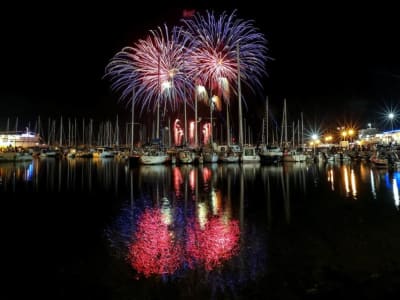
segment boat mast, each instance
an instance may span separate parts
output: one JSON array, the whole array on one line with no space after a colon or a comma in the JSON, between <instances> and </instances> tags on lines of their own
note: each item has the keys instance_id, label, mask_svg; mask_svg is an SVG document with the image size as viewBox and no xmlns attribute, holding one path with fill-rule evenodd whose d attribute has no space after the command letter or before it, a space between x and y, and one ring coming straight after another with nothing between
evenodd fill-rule
<instances>
[{"instance_id":1,"label":"boat mast","mask_svg":"<svg viewBox=\"0 0 400 300\"><path fill-rule=\"evenodd\" d=\"M239 44L237 44L237 55L238 75L238 103L239 123L239 146L242 147L243 143L243 132L242 113L242 109L241 90L241 83L240 76L241 78L240 65L239 48Z\"/></svg>"},{"instance_id":2,"label":"boat mast","mask_svg":"<svg viewBox=\"0 0 400 300\"><path fill-rule=\"evenodd\" d=\"M115 135L115 145L117 148L118 150L119 148L119 124L118 115L117 113L116 120Z\"/></svg>"},{"instance_id":3,"label":"boat mast","mask_svg":"<svg viewBox=\"0 0 400 300\"><path fill-rule=\"evenodd\" d=\"M288 146L287 131L287 117L286 104L286 100L285 98L284 105L284 114L285 118L284 116L285 121L284 126L285 124L285 146Z\"/></svg>"},{"instance_id":4,"label":"boat mast","mask_svg":"<svg viewBox=\"0 0 400 300\"><path fill-rule=\"evenodd\" d=\"M157 115L156 132L156 138L158 141L159 137L159 117L160 105L161 91L160 74L160 57L158 57L158 91L157 108Z\"/></svg>"},{"instance_id":5,"label":"boat mast","mask_svg":"<svg viewBox=\"0 0 400 300\"><path fill-rule=\"evenodd\" d=\"M287 147L287 127L286 104L286 99L284 99L284 104L283 109L281 131L281 139L280 144L281 142L281 147Z\"/></svg>"},{"instance_id":6,"label":"boat mast","mask_svg":"<svg viewBox=\"0 0 400 300\"><path fill-rule=\"evenodd\" d=\"M196 150L198 147L198 129L197 131L198 122L197 105L198 100L197 95L197 90L195 86L195 127L194 125L195 129L195 133L194 131L195 138L194 145Z\"/></svg>"},{"instance_id":7,"label":"boat mast","mask_svg":"<svg viewBox=\"0 0 400 300\"><path fill-rule=\"evenodd\" d=\"M62 115L60 118L60 133L59 142L59 146L62 147L62 144L63 140L62 142L63 128L63 124Z\"/></svg>"},{"instance_id":8,"label":"boat mast","mask_svg":"<svg viewBox=\"0 0 400 300\"><path fill-rule=\"evenodd\" d=\"M301 147L304 147L304 131L303 116L303 112L301 112Z\"/></svg>"},{"instance_id":9,"label":"boat mast","mask_svg":"<svg viewBox=\"0 0 400 300\"><path fill-rule=\"evenodd\" d=\"M227 145L230 146L231 138L230 131L230 127L229 110L229 102L227 102L226 115L227 131Z\"/></svg>"},{"instance_id":10,"label":"boat mast","mask_svg":"<svg viewBox=\"0 0 400 300\"><path fill-rule=\"evenodd\" d=\"M131 116L131 124L132 128L131 133L131 152L133 151L134 143L134 114L135 94L135 90L133 87L132 94L132 99Z\"/></svg>"},{"instance_id":11,"label":"boat mast","mask_svg":"<svg viewBox=\"0 0 400 300\"><path fill-rule=\"evenodd\" d=\"M269 106L268 99L268 95L266 98L266 104L265 119L266 119L265 123L266 139L265 144L268 145L269 140L268 125L269 123L268 116L269 118L268 114Z\"/></svg>"},{"instance_id":12,"label":"boat mast","mask_svg":"<svg viewBox=\"0 0 400 300\"><path fill-rule=\"evenodd\" d=\"M82 144L84 147L85 143L85 120L83 117L82 122Z\"/></svg>"},{"instance_id":13,"label":"boat mast","mask_svg":"<svg viewBox=\"0 0 400 300\"><path fill-rule=\"evenodd\" d=\"M184 129L185 127L184 136L184 145L186 148L187 144L187 122L186 105L186 97L185 95L184 104Z\"/></svg>"},{"instance_id":14,"label":"boat mast","mask_svg":"<svg viewBox=\"0 0 400 300\"><path fill-rule=\"evenodd\" d=\"M211 97L210 100L210 142L212 150L213 148L213 121L212 117L213 107L214 109L213 97Z\"/></svg>"}]
</instances>

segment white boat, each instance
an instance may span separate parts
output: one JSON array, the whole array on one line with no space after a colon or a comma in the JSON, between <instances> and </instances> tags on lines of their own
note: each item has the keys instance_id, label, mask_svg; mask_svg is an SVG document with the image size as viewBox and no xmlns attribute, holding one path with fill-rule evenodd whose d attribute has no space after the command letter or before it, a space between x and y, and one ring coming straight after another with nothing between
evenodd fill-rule
<instances>
[{"instance_id":1,"label":"white boat","mask_svg":"<svg viewBox=\"0 0 400 300\"><path fill-rule=\"evenodd\" d=\"M305 162L307 158L307 156L303 153L293 149L292 150L288 150L284 151L283 156L282 158L283 162Z\"/></svg>"},{"instance_id":2,"label":"white boat","mask_svg":"<svg viewBox=\"0 0 400 300\"><path fill-rule=\"evenodd\" d=\"M218 145L219 153L218 151L219 160L220 162L227 163L238 163L240 160L240 148L236 145L232 146L232 145L229 146L225 145L220 145L219 147Z\"/></svg>"},{"instance_id":3,"label":"white boat","mask_svg":"<svg viewBox=\"0 0 400 300\"><path fill-rule=\"evenodd\" d=\"M152 151L144 153L140 156L139 161L142 164L146 165L159 164L163 164L167 163L170 159L169 155L167 154L163 151Z\"/></svg>"},{"instance_id":4,"label":"white boat","mask_svg":"<svg viewBox=\"0 0 400 300\"><path fill-rule=\"evenodd\" d=\"M96 158L111 158L115 157L115 153L113 149L108 147L97 147L93 153L93 157Z\"/></svg>"},{"instance_id":5,"label":"white boat","mask_svg":"<svg viewBox=\"0 0 400 300\"><path fill-rule=\"evenodd\" d=\"M338 153L334 153L329 155L327 159L329 163L330 162L339 162L350 161L351 159L351 158L347 153L339 152Z\"/></svg>"},{"instance_id":6,"label":"white boat","mask_svg":"<svg viewBox=\"0 0 400 300\"><path fill-rule=\"evenodd\" d=\"M262 148L259 154L261 162L261 163L266 164L270 164L282 162L283 152L279 146L266 146Z\"/></svg>"},{"instance_id":7,"label":"white boat","mask_svg":"<svg viewBox=\"0 0 400 300\"><path fill-rule=\"evenodd\" d=\"M255 163L260 162L260 157L257 152L255 146L245 145L244 144L242 154L240 157L240 161L243 163Z\"/></svg>"},{"instance_id":8,"label":"white boat","mask_svg":"<svg viewBox=\"0 0 400 300\"><path fill-rule=\"evenodd\" d=\"M235 152L221 152L219 155L219 161L223 162L224 163L238 163L240 160L240 154Z\"/></svg>"}]
</instances>

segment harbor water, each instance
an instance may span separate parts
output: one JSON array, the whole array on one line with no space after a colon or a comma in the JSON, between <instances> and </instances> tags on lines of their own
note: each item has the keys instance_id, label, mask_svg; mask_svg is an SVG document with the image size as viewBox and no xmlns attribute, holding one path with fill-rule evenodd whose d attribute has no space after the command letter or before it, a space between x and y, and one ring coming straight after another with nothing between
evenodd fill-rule
<instances>
[{"instance_id":1,"label":"harbor water","mask_svg":"<svg viewBox=\"0 0 400 300\"><path fill-rule=\"evenodd\" d=\"M0 180L3 261L3 299L19 299L23 297L61 299L333 299L348 295L355 299L394 299L400 290L400 232L399 197L400 171L374 168L368 162L330 163L295 163L267 166L256 164L221 164L130 166L124 161L115 159L70 159L40 158L27 163L0 163Z\"/></svg>"}]
</instances>

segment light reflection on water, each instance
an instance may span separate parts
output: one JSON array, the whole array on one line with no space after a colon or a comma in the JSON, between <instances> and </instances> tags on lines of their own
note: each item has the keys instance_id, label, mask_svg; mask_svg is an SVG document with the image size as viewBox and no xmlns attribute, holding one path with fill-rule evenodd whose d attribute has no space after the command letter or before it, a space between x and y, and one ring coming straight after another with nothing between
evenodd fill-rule
<instances>
[{"instance_id":1,"label":"light reflection on water","mask_svg":"<svg viewBox=\"0 0 400 300\"><path fill-rule=\"evenodd\" d=\"M49 158L34 159L30 162L12 163L6 163L0 162L0 190L3 189L15 188L16 185L25 184L27 190L38 191L92 191L94 186L100 186L105 189L118 191L120 173L127 172L127 167L122 164L117 163L112 159L67 159L61 160L49 157Z\"/></svg>"},{"instance_id":2,"label":"light reflection on water","mask_svg":"<svg viewBox=\"0 0 400 300\"><path fill-rule=\"evenodd\" d=\"M140 166L130 169L124 162L111 159L105 160L78 159L74 160L42 159L20 164L0 163L0 191L13 193L21 190L31 192L42 191L55 192L72 191L77 193L110 191L116 196L112 200L119 209L110 212L103 230L110 254L117 263L118 273L140 284L144 284L161 279L165 282L179 282L193 287L193 294L199 288L206 288L212 294L222 290L235 294L245 285L276 271L279 267L273 267L277 255L273 250L271 233L288 228L297 228L302 221L300 213L303 206L311 209L309 196L316 193L318 198L312 199L322 205L328 196L338 202L352 203L374 201L399 210L399 187L400 172L396 170L376 169L365 163L327 164L316 164L298 163L268 166L257 164L218 164L163 166ZM120 268L121 262L127 265L127 269Z\"/></svg>"},{"instance_id":3,"label":"light reflection on water","mask_svg":"<svg viewBox=\"0 0 400 300\"><path fill-rule=\"evenodd\" d=\"M391 192L392 203L397 207L398 207L399 192L397 188L400 180L400 170L392 169L371 167L368 163L346 163L342 164L326 164L326 174L327 182L330 183L330 187L331 191L339 193L339 195L345 198L350 198L354 200L367 197L387 199L385 191Z\"/></svg>"},{"instance_id":4,"label":"light reflection on water","mask_svg":"<svg viewBox=\"0 0 400 300\"><path fill-rule=\"evenodd\" d=\"M341 197L355 200L368 197L376 199L383 196L387 198L385 191L389 191L394 205L399 208L399 194L398 189L400 174L399 170L390 170L383 168L373 168L368 163L314 164L297 163L274 166L263 166L259 164L229 164L225 165L213 164L201 166L184 165L178 166L140 166L134 169L129 169L125 163L112 159L76 159L60 160L52 158L46 158L30 162L12 163L0 163L0 191L18 191L19 189L31 191L89 191L101 189L114 192L118 194L123 186L130 190L131 195L139 193L139 198L160 199L165 196L174 203L180 201L188 205L188 201L198 203L205 203L214 215L222 201L233 198L246 198L248 194L259 196L264 195L269 206L272 198L277 195L281 198L286 221L290 224L290 200L294 193L306 194L308 189L312 186L318 186L323 182L327 183L331 192L339 194ZM132 179L134 184L129 186ZM254 191L260 191L259 195Z\"/></svg>"}]
</instances>

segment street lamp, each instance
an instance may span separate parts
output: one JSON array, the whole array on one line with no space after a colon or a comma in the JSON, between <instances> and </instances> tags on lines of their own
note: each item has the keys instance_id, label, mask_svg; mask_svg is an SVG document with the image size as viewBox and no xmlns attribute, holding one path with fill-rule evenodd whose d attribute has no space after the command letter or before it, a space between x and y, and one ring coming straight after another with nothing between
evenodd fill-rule
<instances>
[{"instance_id":1,"label":"street lamp","mask_svg":"<svg viewBox=\"0 0 400 300\"><path fill-rule=\"evenodd\" d=\"M316 146L318 138L318 135L316 134L312 134L311 139L312 137L313 143L312 141L313 148L313 152L315 156L316 152L315 154L316 151L315 146Z\"/></svg>"},{"instance_id":2,"label":"street lamp","mask_svg":"<svg viewBox=\"0 0 400 300\"><path fill-rule=\"evenodd\" d=\"M353 129L349 129L348 132L349 137L349 141L352 142L353 140L354 130Z\"/></svg>"},{"instance_id":3,"label":"street lamp","mask_svg":"<svg viewBox=\"0 0 400 300\"><path fill-rule=\"evenodd\" d=\"M343 140L346 141L347 133L347 131L343 131L342 134Z\"/></svg>"},{"instance_id":4,"label":"street lamp","mask_svg":"<svg viewBox=\"0 0 400 300\"><path fill-rule=\"evenodd\" d=\"M327 143L328 144L331 140L332 142L332 138L333 139L331 135L329 135L325 137L325 143Z\"/></svg>"},{"instance_id":5,"label":"street lamp","mask_svg":"<svg viewBox=\"0 0 400 300\"><path fill-rule=\"evenodd\" d=\"M388 117L391 123L391 131L393 131L393 125L394 113L389 113Z\"/></svg>"}]
</instances>

